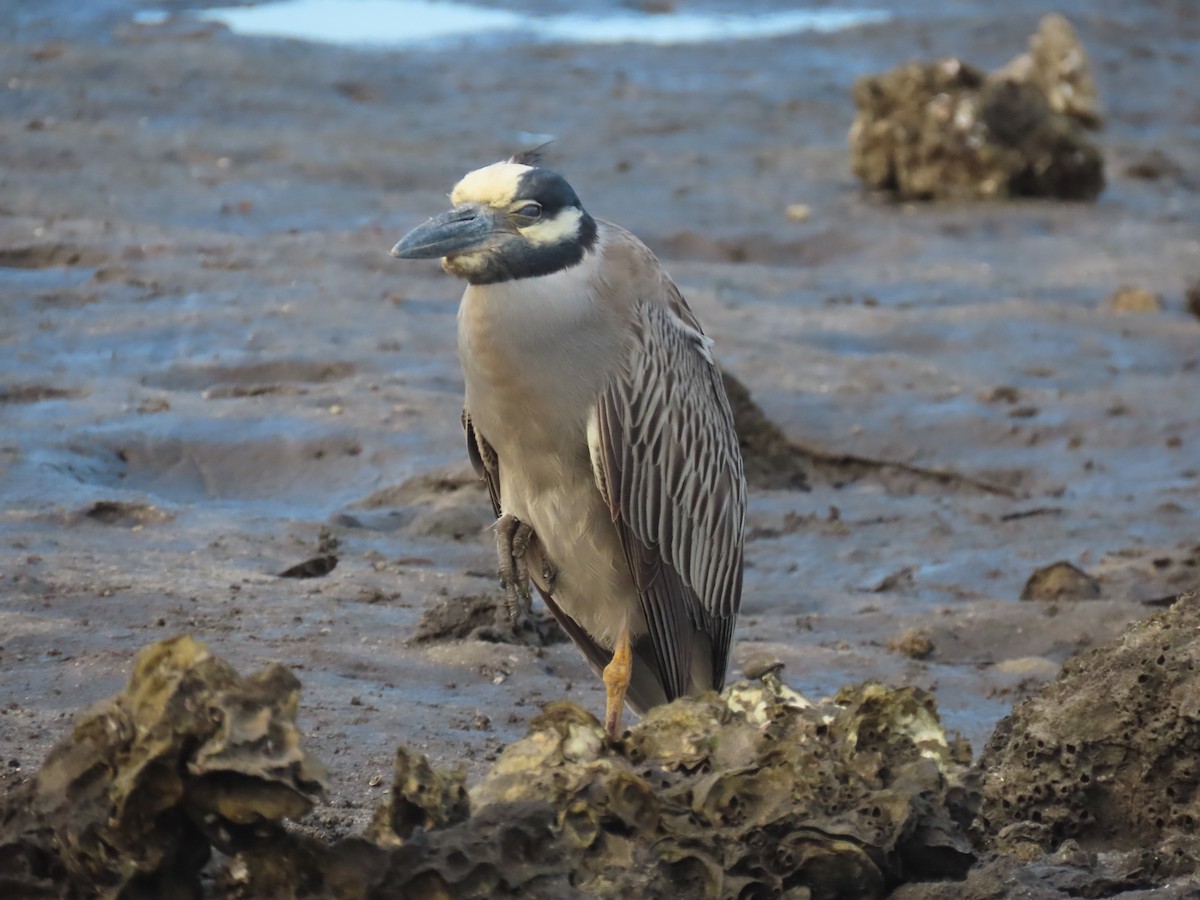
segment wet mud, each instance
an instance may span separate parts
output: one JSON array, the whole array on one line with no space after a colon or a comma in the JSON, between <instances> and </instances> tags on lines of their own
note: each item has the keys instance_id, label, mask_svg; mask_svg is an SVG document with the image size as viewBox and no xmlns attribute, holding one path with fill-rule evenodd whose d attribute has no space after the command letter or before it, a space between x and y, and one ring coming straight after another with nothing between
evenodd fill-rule
<instances>
[{"instance_id":1,"label":"wet mud","mask_svg":"<svg viewBox=\"0 0 1200 900\"><path fill-rule=\"evenodd\" d=\"M1015 61L1047 9L1030 1L891 6L892 20L839 32L673 47L493 43L372 50L243 37L185 16L140 23L127 0L45 4L16 13L0 44L0 791L12 825L53 748L71 737L74 712L122 691L142 647L186 633L241 673L283 663L305 687L294 719L280 698L260 701L269 722L294 722L306 755L327 765L323 799L296 826L264 828L258 866L367 885L400 852L450 865L453 833L481 848L515 818L475 804L461 821L455 785L474 792L531 729L551 745L564 720L542 718L545 705L566 700L576 723L603 708L603 688L572 647L542 629L511 635L500 626L489 506L464 457L454 317L461 286L432 265L401 268L385 251L436 208L462 172L543 141L592 212L630 227L658 252L710 333L734 403L750 476L746 588L730 671L772 672L832 717L841 688L873 681L908 696L1000 766L1022 756L992 735L1014 710L1057 677L1065 661L1111 640L1200 585L1200 430L1194 388L1200 373L1200 180L1200 34L1190 4L1071 0L1059 5L1086 51L1098 101L1083 116L1038 82L1050 112L1074 121L1105 158L1104 188L1093 200L911 203L864 191L848 144L858 80L951 57L993 74ZM1063 824L1103 796L1071 786L1069 805L988 794L981 770L968 770L962 793L934 787L974 859L964 882L914 884L898 860L896 820L837 859L899 896L986 896L1008 883L1048 898L1170 888L1190 791L1175 763L1145 747L1127 757L1179 781L1129 847ZM652 790L657 818L583 813L569 857L600 891L629 835L676 828L682 768ZM223 868L221 834L194 831L183 799L169 820L218 854L199 874L202 891L249 896L249 864ZM645 776L623 747L573 760L609 774L577 783L588 797L611 798L608 778ZM780 861L743 855L738 891L779 890ZM48 834L18 826L28 876L69 884L46 868ZM549 796L526 802L530 834L560 833L560 807ZM685 867L703 886L729 843L705 845ZM787 828L829 830L829 806L789 812ZM410 808L423 785L446 802L428 821ZM746 820L709 829L714 841L755 834ZM1088 765L1110 764L1115 752L1095 735ZM390 798L395 841L372 821ZM136 853L120 885L157 865ZM741 721L722 704L688 713ZM188 797L191 776L179 773L169 796ZM811 721L789 710L782 721L806 734ZM555 861L526 857L556 885ZM646 886L669 862L645 858ZM1080 773L1059 759L1064 786Z\"/></svg>"}]
</instances>

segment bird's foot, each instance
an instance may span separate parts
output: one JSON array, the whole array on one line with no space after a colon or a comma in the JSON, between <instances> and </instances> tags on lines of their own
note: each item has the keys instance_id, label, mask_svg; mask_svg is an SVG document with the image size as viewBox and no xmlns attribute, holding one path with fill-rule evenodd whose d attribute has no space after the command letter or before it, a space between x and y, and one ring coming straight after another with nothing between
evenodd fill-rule
<instances>
[{"instance_id":1,"label":"bird's foot","mask_svg":"<svg viewBox=\"0 0 1200 900\"><path fill-rule=\"evenodd\" d=\"M534 535L531 527L510 514L506 514L497 519L496 526L499 581L505 592L505 606L510 620L514 621L529 613L531 609L529 572L526 554Z\"/></svg>"},{"instance_id":2,"label":"bird's foot","mask_svg":"<svg viewBox=\"0 0 1200 900\"><path fill-rule=\"evenodd\" d=\"M617 640L611 662L603 669L603 679L606 689L606 708L605 725L607 734L610 740L615 741L621 736L621 720L627 691L631 680L633 663L629 632L626 627L621 632Z\"/></svg>"}]
</instances>

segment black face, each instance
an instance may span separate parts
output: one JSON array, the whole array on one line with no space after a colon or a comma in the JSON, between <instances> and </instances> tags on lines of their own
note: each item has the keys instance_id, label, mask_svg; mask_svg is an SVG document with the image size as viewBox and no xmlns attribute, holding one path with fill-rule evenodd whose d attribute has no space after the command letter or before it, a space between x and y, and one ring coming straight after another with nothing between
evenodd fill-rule
<instances>
[{"instance_id":1,"label":"black face","mask_svg":"<svg viewBox=\"0 0 1200 900\"><path fill-rule=\"evenodd\" d=\"M391 254L400 258L443 258L444 268L474 284L490 284L551 274L578 265L597 240L596 222L585 212L573 188L556 172L538 167L522 173L513 188L511 201L503 207L465 202L413 230L394 247Z\"/></svg>"},{"instance_id":2,"label":"black face","mask_svg":"<svg viewBox=\"0 0 1200 900\"><path fill-rule=\"evenodd\" d=\"M520 176L515 194L515 199L536 201L540 205L544 219L553 218L563 210L572 208L582 210L582 205L574 190L567 181L555 172L549 169L538 167L529 170Z\"/></svg>"},{"instance_id":3,"label":"black face","mask_svg":"<svg viewBox=\"0 0 1200 900\"><path fill-rule=\"evenodd\" d=\"M584 210L574 190L566 180L551 170L538 167L524 173L519 179L513 210L506 215L513 230L513 238L502 242L495 252L488 254L485 266L464 273L471 284L489 284L524 278L543 276L577 265L594 245L596 238L596 223ZM549 240L538 240L536 229L532 229L528 236L519 231L541 223L552 224L560 219L565 223L577 219L577 225Z\"/></svg>"}]
</instances>

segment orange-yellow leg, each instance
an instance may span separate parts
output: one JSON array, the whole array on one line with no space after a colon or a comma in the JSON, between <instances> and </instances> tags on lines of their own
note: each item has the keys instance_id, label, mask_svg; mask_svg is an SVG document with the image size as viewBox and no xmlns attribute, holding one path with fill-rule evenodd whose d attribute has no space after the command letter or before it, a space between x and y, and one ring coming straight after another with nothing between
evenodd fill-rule
<instances>
[{"instance_id":1,"label":"orange-yellow leg","mask_svg":"<svg viewBox=\"0 0 1200 900\"><path fill-rule=\"evenodd\" d=\"M620 724L626 695L632 675L632 655L628 628L623 628L616 642L612 659L603 672L603 678L606 688L606 729L610 738L615 740L620 734Z\"/></svg>"}]
</instances>

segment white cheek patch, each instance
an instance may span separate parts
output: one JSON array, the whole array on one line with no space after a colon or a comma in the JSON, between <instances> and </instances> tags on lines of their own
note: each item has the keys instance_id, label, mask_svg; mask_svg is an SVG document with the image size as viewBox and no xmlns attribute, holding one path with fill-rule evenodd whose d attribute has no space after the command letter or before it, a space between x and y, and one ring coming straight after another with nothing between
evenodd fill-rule
<instances>
[{"instance_id":1,"label":"white cheek patch","mask_svg":"<svg viewBox=\"0 0 1200 900\"><path fill-rule=\"evenodd\" d=\"M471 172L464 176L452 190L450 198L453 205L471 202L497 207L505 206L514 199L519 180L524 173L531 170L530 166L507 162L499 162Z\"/></svg>"},{"instance_id":2,"label":"white cheek patch","mask_svg":"<svg viewBox=\"0 0 1200 900\"><path fill-rule=\"evenodd\" d=\"M558 243L577 236L582 216L582 211L576 208L569 208L561 211L554 217L519 229L520 233L531 243L537 245L548 245Z\"/></svg>"}]
</instances>

